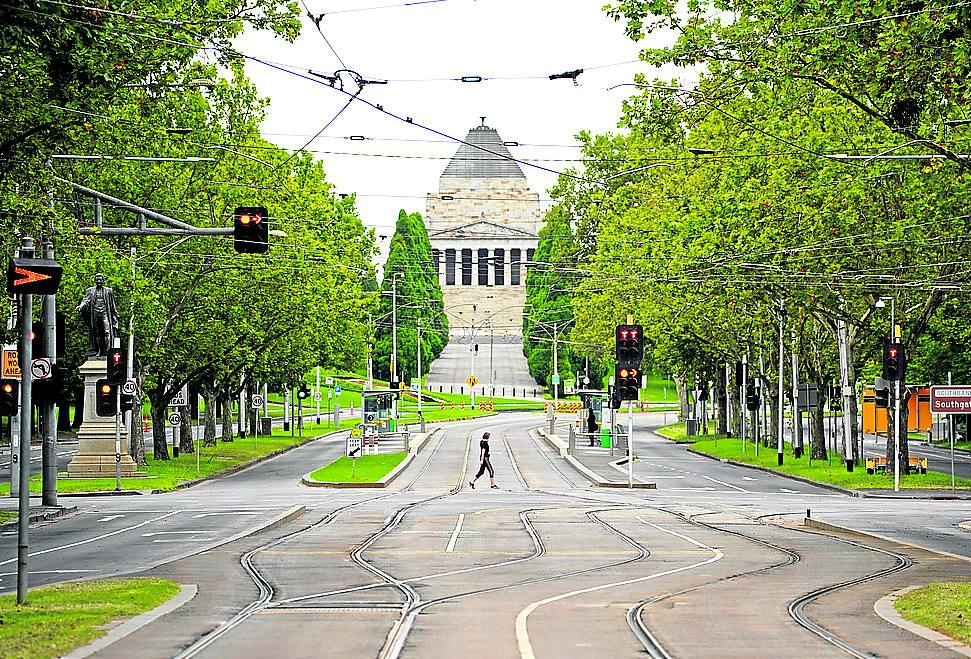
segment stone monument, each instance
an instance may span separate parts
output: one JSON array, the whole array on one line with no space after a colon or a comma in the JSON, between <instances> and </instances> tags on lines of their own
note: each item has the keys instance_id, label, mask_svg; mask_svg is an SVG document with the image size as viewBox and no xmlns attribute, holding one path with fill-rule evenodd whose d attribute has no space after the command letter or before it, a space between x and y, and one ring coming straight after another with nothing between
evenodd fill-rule
<instances>
[{"instance_id":1,"label":"stone monument","mask_svg":"<svg viewBox=\"0 0 971 659\"><path fill-rule=\"evenodd\" d=\"M120 463L122 477L140 477L146 475L138 470L129 454L128 429L125 423L121 423L121 450L116 456L116 422L114 417L102 417L97 415L97 381L107 377L107 351L119 338L119 326L113 289L104 286L104 276L100 273L95 275L95 285L88 289L75 311L80 312L90 331L90 339L86 362L79 368L84 381L83 406L83 422L78 432L79 447L77 453L68 466L68 478L114 478L116 461Z\"/></svg>"}]
</instances>

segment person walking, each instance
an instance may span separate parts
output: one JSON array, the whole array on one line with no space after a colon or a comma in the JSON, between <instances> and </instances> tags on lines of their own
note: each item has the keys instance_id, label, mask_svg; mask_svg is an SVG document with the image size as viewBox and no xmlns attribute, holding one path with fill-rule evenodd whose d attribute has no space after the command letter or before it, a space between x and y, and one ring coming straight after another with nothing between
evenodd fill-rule
<instances>
[{"instance_id":1,"label":"person walking","mask_svg":"<svg viewBox=\"0 0 971 659\"><path fill-rule=\"evenodd\" d=\"M476 480L483 475L487 469L489 474L490 485L492 489L499 489L495 482L494 474L494 470L491 464L489 443L490 433L484 431L480 445L480 467L474 479L470 483L471 488L474 489Z\"/></svg>"},{"instance_id":2,"label":"person walking","mask_svg":"<svg viewBox=\"0 0 971 659\"><path fill-rule=\"evenodd\" d=\"M599 427L596 418L595 411L592 406L589 410L587 421L589 437L589 444L591 447L595 445L595 437Z\"/></svg>"}]
</instances>

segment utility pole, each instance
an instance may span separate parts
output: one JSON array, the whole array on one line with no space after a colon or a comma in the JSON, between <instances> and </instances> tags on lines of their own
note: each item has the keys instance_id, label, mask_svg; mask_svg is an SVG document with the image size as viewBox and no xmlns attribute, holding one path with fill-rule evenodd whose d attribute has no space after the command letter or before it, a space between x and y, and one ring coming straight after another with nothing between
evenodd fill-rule
<instances>
[{"instance_id":1,"label":"utility pole","mask_svg":"<svg viewBox=\"0 0 971 659\"><path fill-rule=\"evenodd\" d=\"M316 368L315 382L316 404L316 422L319 426L321 413L320 410L321 405L320 384L320 367L319 364Z\"/></svg>"},{"instance_id":2,"label":"utility pole","mask_svg":"<svg viewBox=\"0 0 971 659\"><path fill-rule=\"evenodd\" d=\"M393 344L391 366L390 380L397 381L396 377L397 369L397 308L396 285L399 272L394 272L392 275L392 281L393 289L392 293L393 301L393 308L392 312L393 316Z\"/></svg>"},{"instance_id":3,"label":"utility pole","mask_svg":"<svg viewBox=\"0 0 971 659\"><path fill-rule=\"evenodd\" d=\"M41 414L44 430L42 452L42 503L46 506L57 506L57 429L54 400L52 399L44 402L41 408ZM42 297L42 318L44 329L44 350L52 365L52 370L56 369L56 294L49 294ZM44 259L54 260L53 242L49 239L44 242Z\"/></svg>"},{"instance_id":4,"label":"utility pole","mask_svg":"<svg viewBox=\"0 0 971 659\"><path fill-rule=\"evenodd\" d=\"M421 432L425 432L425 424L422 412L422 360L421 337L421 316L420 312L417 321L417 355L418 405L418 414Z\"/></svg>"},{"instance_id":5,"label":"utility pole","mask_svg":"<svg viewBox=\"0 0 971 659\"><path fill-rule=\"evenodd\" d=\"M801 412L799 402L798 357L794 348L791 354L792 382L792 390L793 402L792 415L793 433L792 437L793 453L795 458L801 457L803 448L802 435L802 425ZM795 335L793 338L795 347Z\"/></svg>"},{"instance_id":6,"label":"utility pole","mask_svg":"<svg viewBox=\"0 0 971 659\"><path fill-rule=\"evenodd\" d=\"M554 393L554 410L558 405L558 383L556 382L558 379L558 326L555 322L553 325L553 372L551 375L551 383L553 383Z\"/></svg>"},{"instance_id":7,"label":"utility pole","mask_svg":"<svg viewBox=\"0 0 971 659\"><path fill-rule=\"evenodd\" d=\"M850 385L849 378L847 334L845 320L839 319L837 324L842 396L843 400L843 453L847 471L853 472L853 443L850 419L851 400L854 393Z\"/></svg>"},{"instance_id":8,"label":"utility pole","mask_svg":"<svg viewBox=\"0 0 971 659\"><path fill-rule=\"evenodd\" d=\"M783 466L784 460L784 354L785 305L783 300L780 300L779 346L779 357L778 366L779 379L778 388L778 426L777 449L777 461L779 466Z\"/></svg>"},{"instance_id":9,"label":"utility pole","mask_svg":"<svg viewBox=\"0 0 971 659\"><path fill-rule=\"evenodd\" d=\"M742 356L742 380L740 388L740 414L742 449L744 453L746 440L746 412L745 391L748 380L748 372L747 353Z\"/></svg>"},{"instance_id":10,"label":"utility pole","mask_svg":"<svg viewBox=\"0 0 971 659\"><path fill-rule=\"evenodd\" d=\"M135 283L137 274L136 257L136 247L131 247L130 254L132 265L132 289L130 297L130 304L128 326L128 349L126 365L126 380L132 380L134 372L134 341ZM134 425L141 422L141 408L136 409L133 405L127 416L126 425L129 435L129 453L133 456L141 456L144 448L132 446L132 442L141 436L144 442L143 434L134 432Z\"/></svg>"},{"instance_id":11,"label":"utility pole","mask_svg":"<svg viewBox=\"0 0 971 659\"><path fill-rule=\"evenodd\" d=\"M901 465L900 464L901 447L903 440L901 434L902 429L900 421L901 411L901 387L904 376L902 368L894 382L894 491L899 493L899 486ZM899 343L900 339L898 330L895 320L895 298L891 298L891 323L893 343ZM900 364L906 363L904 359L901 359Z\"/></svg>"}]
</instances>

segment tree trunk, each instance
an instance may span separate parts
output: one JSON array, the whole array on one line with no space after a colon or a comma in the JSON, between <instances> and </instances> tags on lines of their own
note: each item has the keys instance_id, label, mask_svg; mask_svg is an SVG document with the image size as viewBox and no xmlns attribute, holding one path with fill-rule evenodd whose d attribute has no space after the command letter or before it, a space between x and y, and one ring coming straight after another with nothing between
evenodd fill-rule
<instances>
[{"instance_id":1,"label":"tree trunk","mask_svg":"<svg viewBox=\"0 0 971 659\"><path fill-rule=\"evenodd\" d=\"M216 420L215 416L216 408L216 393L214 388L207 387L202 389L203 397L205 401L205 425L203 445L209 447L216 446Z\"/></svg>"},{"instance_id":2,"label":"tree trunk","mask_svg":"<svg viewBox=\"0 0 971 659\"><path fill-rule=\"evenodd\" d=\"M190 415L191 408L187 408L186 413L182 417L182 421L179 430L180 439L179 444L180 453L194 453L194 446L192 434L192 429Z\"/></svg>"},{"instance_id":3,"label":"tree trunk","mask_svg":"<svg viewBox=\"0 0 971 659\"><path fill-rule=\"evenodd\" d=\"M147 465L144 447L144 434L143 415L142 411L143 407L144 395L140 386L133 398L133 405L130 415L130 420L129 433L130 441L129 452L134 462L139 466L143 466Z\"/></svg>"},{"instance_id":4,"label":"tree trunk","mask_svg":"<svg viewBox=\"0 0 971 659\"><path fill-rule=\"evenodd\" d=\"M824 393L824 385L817 380L815 383L819 394L819 404L810 410L811 459L816 460L826 460L827 456L826 441L823 391Z\"/></svg>"},{"instance_id":5,"label":"tree trunk","mask_svg":"<svg viewBox=\"0 0 971 659\"><path fill-rule=\"evenodd\" d=\"M167 400L163 400L162 392L158 389L148 390L151 407L150 407L152 422L153 446L153 456L155 460L169 460L169 455L166 440L166 422Z\"/></svg>"},{"instance_id":6,"label":"tree trunk","mask_svg":"<svg viewBox=\"0 0 971 659\"><path fill-rule=\"evenodd\" d=\"M684 379L680 378L679 376L673 375L672 378L675 384L678 398L679 408L679 421L684 422L689 416L689 407L688 392L686 388Z\"/></svg>"},{"instance_id":7,"label":"tree trunk","mask_svg":"<svg viewBox=\"0 0 971 659\"><path fill-rule=\"evenodd\" d=\"M232 397L228 386L223 390L222 407L222 427L221 442L233 442Z\"/></svg>"},{"instance_id":8,"label":"tree trunk","mask_svg":"<svg viewBox=\"0 0 971 659\"><path fill-rule=\"evenodd\" d=\"M773 388L770 383L766 382L767 387L765 390L769 408L769 426L768 431L765 435L766 446L778 446L778 433L779 417L778 392L777 388Z\"/></svg>"},{"instance_id":9,"label":"tree trunk","mask_svg":"<svg viewBox=\"0 0 971 659\"><path fill-rule=\"evenodd\" d=\"M727 436L728 432L728 416L726 406L727 397L729 393L726 386L724 369L719 368L717 372L716 383L717 412L716 433L723 436Z\"/></svg>"}]
</instances>

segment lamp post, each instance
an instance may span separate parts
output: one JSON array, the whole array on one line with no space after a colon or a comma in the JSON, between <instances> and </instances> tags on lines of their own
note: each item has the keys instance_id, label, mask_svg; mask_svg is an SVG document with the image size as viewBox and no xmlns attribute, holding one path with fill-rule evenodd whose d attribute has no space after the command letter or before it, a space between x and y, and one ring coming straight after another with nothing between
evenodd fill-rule
<instances>
[{"instance_id":1,"label":"lamp post","mask_svg":"<svg viewBox=\"0 0 971 659\"><path fill-rule=\"evenodd\" d=\"M396 380L397 368L397 297L396 293L397 285L397 278L402 274L399 270L392 274L392 290L393 305L392 314L392 336L393 342L390 375L391 380Z\"/></svg>"}]
</instances>

